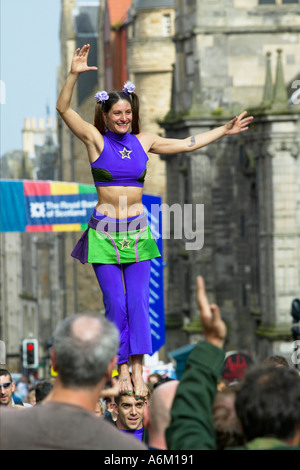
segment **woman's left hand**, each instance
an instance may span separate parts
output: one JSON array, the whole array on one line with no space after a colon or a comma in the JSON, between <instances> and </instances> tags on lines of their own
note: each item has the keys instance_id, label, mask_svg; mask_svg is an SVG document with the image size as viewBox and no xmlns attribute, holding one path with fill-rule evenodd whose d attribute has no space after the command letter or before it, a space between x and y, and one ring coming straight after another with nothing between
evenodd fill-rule
<instances>
[{"instance_id":1,"label":"woman's left hand","mask_svg":"<svg viewBox=\"0 0 300 470\"><path fill-rule=\"evenodd\" d=\"M247 111L245 111L230 121L225 125L226 131L226 135L232 135L237 134L241 132L243 132L249 129L248 125L249 126L253 120L253 116L248 117L244 117L247 113Z\"/></svg>"}]
</instances>

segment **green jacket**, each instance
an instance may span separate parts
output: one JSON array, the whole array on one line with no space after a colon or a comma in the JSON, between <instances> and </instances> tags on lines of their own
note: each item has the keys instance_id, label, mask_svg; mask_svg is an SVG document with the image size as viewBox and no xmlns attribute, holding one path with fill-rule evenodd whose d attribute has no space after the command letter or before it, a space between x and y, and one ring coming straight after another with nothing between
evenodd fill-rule
<instances>
[{"instance_id":1,"label":"green jacket","mask_svg":"<svg viewBox=\"0 0 300 470\"><path fill-rule=\"evenodd\" d=\"M171 422L166 431L166 441L169 450L216 450L216 438L214 430L212 411L212 407L216 393L218 380L225 355L223 351L209 343L202 342L197 344L191 353L188 359L185 371L180 381L171 410ZM275 439L261 438L263 439L256 439L242 447L234 448L238 450L252 450L273 449L300 450L300 448L288 446L285 443Z\"/></svg>"}]
</instances>

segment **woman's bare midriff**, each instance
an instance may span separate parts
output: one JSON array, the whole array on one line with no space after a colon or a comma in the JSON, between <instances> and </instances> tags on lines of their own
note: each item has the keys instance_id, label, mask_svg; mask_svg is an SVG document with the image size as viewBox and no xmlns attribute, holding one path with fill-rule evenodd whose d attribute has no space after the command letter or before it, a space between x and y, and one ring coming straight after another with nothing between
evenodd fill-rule
<instances>
[{"instance_id":1,"label":"woman's bare midriff","mask_svg":"<svg viewBox=\"0 0 300 470\"><path fill-rule=\"evenodd\" d=\"M97 211L110 217L117 219L124 219L142 214L144 211L142 200L143 188L139 187L112 186L101 187L96 187L98 196L98 203L96 206Z\"/></svg>"}]
</instances>

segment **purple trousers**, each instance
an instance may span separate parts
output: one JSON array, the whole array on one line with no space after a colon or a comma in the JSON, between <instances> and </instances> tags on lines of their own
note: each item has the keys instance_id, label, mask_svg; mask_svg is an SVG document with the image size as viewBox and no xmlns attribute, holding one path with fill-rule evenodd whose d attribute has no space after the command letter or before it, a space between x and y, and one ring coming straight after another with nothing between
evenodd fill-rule
<instances>
[{"instance_id":1,"label":"purple trousers","mask_svg":"<svg viewBox=\"0 0 300 470\"><path fill-rule=\"evenodd\" d=\"M129 356L134 355L152 354L152 346L149 313L149 291L151 260L118 265L112 265L93 263L93 267L103 295L103 300L105 308L105 316L116 325L120 333L120 342L118 354L118 365L129 361Z\"/></svg>"}]
</instances>

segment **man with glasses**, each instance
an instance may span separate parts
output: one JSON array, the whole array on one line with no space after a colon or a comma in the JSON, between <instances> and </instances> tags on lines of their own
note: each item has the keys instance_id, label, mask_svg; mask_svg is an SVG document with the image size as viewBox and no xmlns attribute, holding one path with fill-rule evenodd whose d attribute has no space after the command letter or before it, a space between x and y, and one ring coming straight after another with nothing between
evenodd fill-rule
<instances>
[{"instance_id":1,"label":"man with glasses","mask_svg":"<svg viewBox=\"0 0 300 470\"><path fill-rule=\"evenodd\" d=\"M32 405L28 403L24 403L21 399L14 395L16 390L16 386L12 379L11 375L9 371L5 369L0 369L0 405L10 407L18 406L31 407Z\"/></svg>"},{"instance_id":2,"label":"man with glasses","mask_svg":"<svg viewBox=\"0 0 300 470\"><path fill-rule=\"evenodd\" d=\"M15 403L13 399L13 394L15 390L15 384L12 380L12 378L10 372L5 369L0 369L0 405L3 406L11 407L15 405Z\"/></svg>"}]
</instances>

